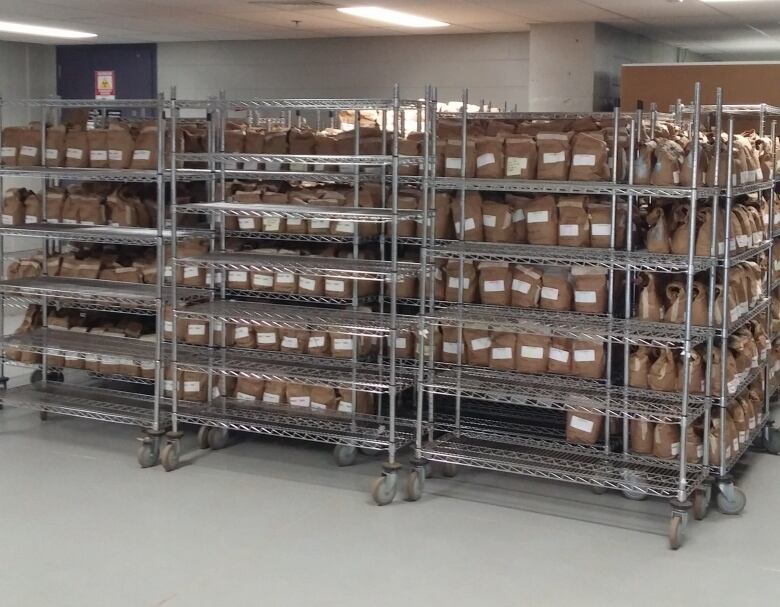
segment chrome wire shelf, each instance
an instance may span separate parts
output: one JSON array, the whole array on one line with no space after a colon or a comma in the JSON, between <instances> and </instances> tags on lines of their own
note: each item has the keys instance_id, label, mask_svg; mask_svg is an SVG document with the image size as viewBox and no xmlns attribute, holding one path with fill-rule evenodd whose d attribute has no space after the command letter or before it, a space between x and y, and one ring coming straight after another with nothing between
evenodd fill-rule
<instances>
[{"instance_id":1,"label":"chrome wire shelf","mask_svg":"<svg viewBox=\"0 0 780 607\"><path fill-rule=\"evenodd\" d=\"M475 437L463 436L459 438L451 436L425 444L421 455L428 460L566 482L663 498L676 497L679 487L678 470L660 462L655 465L649 464L644 460L620 453L606 453L593 448L582 447L544 438L516 437L511 444L503 443L500 437L477 433ZM704 478L701 466L688 466L687 496L699 487Z\"/></svg>"},{"instance_id":2,"label":"chrome wire shelf","mask_svg":"<svg viewBox=\"0 0 780 607\"><path fill-rule=\"evenodd\" d=\"M276 381L285 381L307 385L320 386L376 393L387 393L390 387L388 380L383 377L387 370L379 364L363 362L354 364L351 358L338 359L253 350L228 349L224 350L212 350L204 347L178 346L178 369L236 377L245 377ZM412 386L414 382L414 375L402 372L396 373L396 390L402 390Z\"/></svg>"},{"instance_id":3,"label":"chrome wire shelf","mask_svg":"<svg viewBox=\"0 0 780 607\"><path fill-rule=\"evenodd\" d=\"M225 292L226 297L238 297L256 300L266 300L293 303L306 303L324 305L344 306L353 304L353 298L335 298L325 296L283 293L268 291L246 290L233 289L227 288ZM358 305L366 305L376 302L378 298L377 296L361 296L356 299Z\"/></svg>"},{"instance_id":4,"label":"chrome wire shelf","mask_svg":"<svg viewBox=\"0 0 780 607\"><path fill-rule=\"evenodd\" d=\"M334 411L320 411L305 407L282 406L265 403L223 398L218 398L209 405L183 402L179 404L178 417L181 422L245 432L338 445L346 445L360 448L385 449L389 446L388 422L385 418L374 416L342 413ZM395 431L395 444L399 448L411 443L413 439L412 433Z\"/></svg>"},{"instance_id":5,"label":"chrome wire shelf","mask_svg":"<svg viewBox=\"0 0 780 607\"><path fill-rule=\"evenodd\" d=\"M118 363L126 360L131 363L150 362L155 360L155 343L132 338L113 336L105 336L100 334L48 328L39 328L25 333L6 336L2 338L7 347L18 348L23 351L42 354L46 352L50 354L93 354L116 359Z\"/></svg>"},{"instance_id":6,"label":"chrome wire shelf","mask_svg":"<svg viewBox=\"0 0 780 607\"><path fill-rule=\"evenodd\" d=\"M454 240L437 240L431 248L431 253L434 257L447 258L461 258L477 261L501 261L532 264L536 263L556 265L614 268L621 270L653 271L662 272L688 272L688 256L681 256L651 253L647 251L613 251L601 248L587 248L501 243L465 242ZM702 271L712 267L713 259L706 257L694 257L693 262L694 272Z\"/></svg>"},{"instance_id":7,"label":"chrome wire shelf","mask_svg":"<svg viewBox=\"0 0 780 607\"><path fill-rule=\"evenodd\" d=\"M29 238L50 238L80 242L111 243L142 246L153 246L157 245L158 231L153 228L143 228L108 226L93 226L73 224L45 223L36 223L17 226L6 226L0 227L0 236L13 236ZM211 237L212 232L208 230L194 229L177 229L177 239L181 240ZM163 229L162 238L167 241L171 240L172 233L170 229Z\"/></svg>"},{"instance_id":8,"label":"chrome wire shelf","mask_svg":"<svg viewBox=\"0 0 780 607\"><path fill-rule=\"evenodd\" d=\"M177 161L193 162L242 163L273 163L299 165L352 166L356 167L365 166L387 166L393 162L393 156L387 155L310 155L222 153L176 153ZM423 158L416 156L399 156L398 161L400 165L415 165L423 163ZM257 172L250 169L249 173Z\"/></svg>"},{"instance_id":9,"label":"chrome wire shelf","mask_svg":"<svg viewBox=\"0 0 780 607\"><path fill-rule=\"evenodd\" d=\"M350 279L384 281L393 275L391 262L375 260L312 256L277 255L252 253L228 253L212 253L176 260L178 264L202 267L209 269L220 269L253 272L268 272L272 271ZM402 276L417 276L420 264L400 261L397 265L397 275Z\"/></svg>"},{"instance_id":10,"label":"chrome wire shelf","mask_svg":"<svg viewBox=\"0 0 780 607\"><path fill-rule=\"evenodd\" d=\"M218 300L176 310L176 316L182 318L212 320L238 324L306 330L314 327L325 328L338 328L339 332L355 335L376 336L380 337L388 334L391 327L391 315L374 312L366 312L347 309L314 309L303 307L269 303ZM418 317L398 315L396 319L398 329L417 329Z\"/></svg>"},{"instance_id":11,"label":"chrome wire shelf","mask_svg":"<svg viewBox=\"0 0 780 607\"><path fill-rule=\"evenodd\" d=\"M616 194L620 196L648 196L672 198L689 198L692 194L692 188L676 186L643 186L602 182L557 181L535 180L487 179L448 177L437 177L435 181L437 189L459 189L500 192L549 193L572 194L605 195ZM706 198L714 196L719 192L717 188L701 187L697 189L697 198Z\"/></svg>"},{"instance_id":12,"label":"chrome wire shelf","mask_svg":"<svg viewBox=\"0 0 780 607\"><path fill-rule=\"evenodd\" d=\"M0 176L6 176L32 178L54 178L64 180L93 181L128 182L156 182L159 174L154 170L108 169L49 167L12 167L0 167Z\"/></svg>"},{"instance_id":13,"label":"chrome wire shelf","mask_svg":"<svg viewBox=\"0 0 780 607\"><path fill-rule=\"evenodd\" d=\"M758 256L768 251L772 244L771 241L764 241L758 245L748 248L747 250L735 255L731 256L729 260L729 268L733 267L745 261L749 261ZM725 259L721 258L718 261L718 265L722 268L725 264Z\"/></svg>"},{"instance_id":14,"label":"chrome wire shelf","mask_svg":"<svg viewBox=\"0 0 780 607\"><path fill-rule=\"evenodd\" d=\"M740 378L727 387L728 394L726 397L718 396L713 396L713 406L719 406L721 407L728 406L733 399L741 395L758 377L763 375L765 363L761 362L757 367L751 369Z\"/></svg>"},{"instance_id":15,"label":"chrome wire shelf","mask_svg":"<svg viewBox=\"0 0 780 607\"><path fill-rule=\"evenodd\" d=\"M273 232L258 232L240 231L225 231L226 238L249 239L296 242L349 244L356 242L353 235L310 234L297 234ZM358 244L365 244L378 241L378 237L370 237L358 236L357 241Z\"/></svg>"},{"instance_id":16,"label":"chrome wire shelf","mask_svg":"<svg viewBox=\"0 0 780 607\"><path fill-rule=\"evenodd\" d=\"M385 223L393 221L394 217L393 209L387 208L366 208L350 206L341 206L337 207L309 205L295 205L249 204L230 202L207 202L181 205L177 206L178 212L209 215L218 214L242 217L259 217L313 219L333 221L341 221L375 223ZM398 209L397 216L401 219L419 217L423 215L423 211L414 209Z\"/></svg>"},{"instance_id":17,"label":"chrome wire shelf","mask_svg":"<svg viewBox=\"0 0 780 607\"><path fill-rule=\"evenodd\" d=\"M279 98L275 99L226 100L222 101L216 100L175 100L176 107L191 109L207 109L223 103L229 110L236 111L258 109L276 109L280 110L293 109L326 110L393 110L393 100L356 98L340 99L305 98ZM415 101L401 100L401 109L418 109L419 103Z\"/></svg>"},{"instance_id":18,"label":"chrome wire shelf","mask_svg":"<svg viewBox=\"0 0 780 607\"><path fill-rule=\"evenodd\" d=\"M506 404L528 406L564 411L580 411L590 413L603 414L608 411L612 417L674 424L681 416L681 406L679 394L671 392L667 393L619 386L608 388L604 380L593 380L567 376L542 375L538 376L524 375L510 371L502 371L463 366L459 384L457 368L453 365L438 365L436 369L425 378L424 386L427 391L440 395L453 396L460 394L463 398L493 401ZM691 395L688 407L688 420L699 418L703 414L706 403L704 396Z\"/></svg>"},{"instance_id":19,"label":"chrome wire shelf","mask_svg":"<svg viewBox=\"0 0 780 607\"><path fill-rule=\"evenodd\" d=\"M5 406L30 409L79 418L151 428L154 422L153 397L118 392L92 387L83 387L53 382L45 383L36 383L0 392L0 401ZM168 423L169 415L163 412L161 417L164 426Z\"/></svg>"},{"instance_id":20,"label":"chrome wire shelf","mask_svg":"<svg viewBox=\"0 0 780 607\"><path fill-rule=\"evenodd\" d=\"M771 298L765 298L756 304L747 312L728 324L728 334L729 336L733 334L738 330L765 313L771 304Z\"/></svg>"},{"instance_id":21,"label":"chrome wire shelf","mask_svg":"<svg viewBox=\"0 0 780 607\"><path fill-rule=\"evenodd\" d=\"M39 277L0 281L0 293L10 297L32 299L47 297L54 301L63 300L67 307L76 307L80 309L101 310L120 310L129 313L138 313L155 314L156 285L151 285L89 279L39 276ZM180 304L194 303L208 298L208 291L199 289L181 288L177 290L177 299ZM169 291L164 288L162 296L170 302Z\"/></svg>"},{"instance_id":22,"label":"chrome wire shelf","mask_svg":"<svg viewBox=\"0 0 780 607\"><path fill-rule=\"evenodd\" d=\"M606 315L602 315L540 309L470 304L460 306L454 303L425 316L428 322L442 326L453 326L476 327L539 335L546 335L574 339L609 341L615 343L653 347L680 346L685 340L685 327L681 324L642 321L635 319L611 319ZM693 346L703 343L712 332L707 328L693 326L691 335Z\"/></svg>"},{"instance_id":23,"label":"chrome wire shelf","mask_svg":"<svg viewBox=\"0 0 780 607\"><path fill-rule=\"evenodd\" d=\"M5 105L22 105L30 107L73 108L147 108L151 109L159 107L161 104L165 107L169 107L169 101L158 99L66 99L51 97L53 98L21 99L0 99L0 106Z\"/></svg>"}]
</instances>

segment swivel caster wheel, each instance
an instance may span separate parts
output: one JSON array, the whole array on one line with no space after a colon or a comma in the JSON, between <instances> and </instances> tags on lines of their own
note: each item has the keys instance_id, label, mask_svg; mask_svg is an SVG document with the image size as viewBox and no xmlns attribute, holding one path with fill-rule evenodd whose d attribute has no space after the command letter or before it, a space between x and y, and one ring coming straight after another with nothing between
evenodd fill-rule
<instances>
[{"instance_id":1,"label":"swivel caster wheel","mask_svg":"<svg viewBox=\"0 0 780 607\"><path fill-rule=\"evenodd\" d=\"M376 504L380 506L388 505L394 500L397 490L397 473L384 474L374 481L371 491L371 495Z\"/></svg>"},{"instance_id":2,"label":"swivel caster wheel","mask_svg":"<svg viewBox=\"0 0 780 607\"><path fill-rule=\"evenodd\" d=\"M419 468L414 468L410 471L405 483L405 500L412 502L417 501L421 498L425 480L425 470L424 466Z\"/></svg>"},{"instance_id":3,"label":"swivel caster wheel","mask_svg":"<svg viewBox=\"0 0 780 607\"><path fill-rule=\"evenodd\" d=\"M336 445L334 449L333 454L337 466L342 467L351 466L355 463L357 455L357 449L354 447L346 445Z\"/></svg>"},{"instance_id":4,"label":"swivel caster wheel","mask_svg":"<svg viewBox=\"0 0 780 607\"><path fill-rule=\"evenodd\" d=\"M776 455L780 454L780 430L771 427L768 431L767 436L764 437L763 441L763 445L767 452L771 454Z\"/></svg>"},{"instance_id":5,"label":"swivel caster wheel","mask_svg":"<svg viewBox=\"0 0 780 607\"><path fill-rule=\"evenodd\" d=\"M444 477L451 478L455 477L457 474L457 466L452 463L444 463L441 468L442 470L442 474Z\"/></svg>"},{"instance_id":6,"label":"swivel caster wheel","mask_svg":"<svg viewBox=\"0 0 780 607\"><path fill-rule=\"evenodd\" d=\"M219 450L223 449L227 446L229 438L229 431L223 428L210 428L208 432L208 445L213 450Z\"/></svg>"},{"instance_id":7,"label":"swivel caster wheel","mask_svg":"<svg viewBox=\"0 0 780 607\"><path fill-rule=\"evenodd\" d=\"M684 521L682 516L678 514L673 514L670 522L669 533L668 535L670 550L677 550L681 547L684 540Z\"/></svg>"},{"instance_id":8,"label":"swivel caster wheel","mask_svg":"<svg viewBox=\"0 0 780 607\"><path fill-rule=\"evenodd\" d=\"M163 467L167 472L175 470L179 464L179 458L180 456L178 443L167 443L163 448L160 455L160 460Z\"/></svg>"},{"instance_id":9,"label":"swivel caster wheel","mask_svg":"<svg viewBox=\"0 0 780 607\"><path fill-rule=\"evenodd\" d=\"M139 465L143 468L148 468L156 466L159 463L160 455L158 444L154 441L145 441L139 446L137 456Z\"/></svg>"},{"instance_id":10,"label":"swivel caster wheel","mask_svg":"<svg viewBox=\"0 0 780 607\"><path fill-rule=\"evenodd\" d=\"M204 450L210 448L209 439L209 432L211 428L207 426L201 426L198 431L197 438L197 443L199 448Z\"/></svg>"},{"instance_id":11,"label":"swivel caster wheel","mask_svg":"<svg viewBox=\"0 0 780 607\"><path fill-rule=\"evenodd\" d=\"M698 521L704 520L706 518L710 502L709 491L696 491L693 496L693 511L694 519Z\"/></svg>"},{"instance_id":12,"label":"swivel caster wheel","mask_svg":"<svg viewBox=\"0 0 780 607\"><path fill-rule=\"evenodd\" d=\"M39 411L39 419L44 422L48 420L48 412L46 411Z\"/></svg>"},{"instance_id":13,"label":"swivel caster wheel","mask_svg":"<svg viewBox=\"0 0 780 607\"><path fill-rule=\"evenodd\" d=\"M745 493L740 489L732 485L730 489L722 490L717 494L717 507L720 513L727 515L740 515L746 506L747 499Z\"/></svg>"}]
</instances>

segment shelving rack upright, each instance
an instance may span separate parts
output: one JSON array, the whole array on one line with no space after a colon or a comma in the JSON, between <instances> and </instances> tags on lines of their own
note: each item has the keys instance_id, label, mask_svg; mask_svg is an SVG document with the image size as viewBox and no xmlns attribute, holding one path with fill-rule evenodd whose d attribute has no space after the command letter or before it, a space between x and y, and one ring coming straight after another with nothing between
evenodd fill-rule
<instances>
[{"instance_id":1,"label":"shelving rack upright","mask_svg":"<svg viewBox=\"0 0 780 607\"><path fill-rule=\"evenodd\" d=\"M41 185L41 222L0 226L0 276L0 332L3 342L2 365L8 364L5 353L7 347L41 356L41 362L29 385L4 389L0 396L3 405L38 410L43 421L51 413L108 422L138 426L143 432L138 452L139 464L143 467L155 466L158 461L161 443L169 418L162 401L161 386L166 355L163 339L162 310L169 293L164 284L164 245L172 239L173 232L165 227L165 143L167 102L162 94L154 100L83 100L55 99L0 100L0 109L11 104L40 109L40 129L41 166L0 166L0 191L5 176L37 180ZM47 166L47 125L60 122L59 112L67 108L87 108L105 113L109 109L132 108L155 111L157 127L157 168L149 170L95 168L71 168ZM47 186L54 182L99 182L156 184L157 229L54 223L47 213ZM49 275L49 255L61 250L63 244L79 242L156 247L157 258L157 284L140 284L80 278L65 278ZM155 318L156 334L152 341L53 330L47 325L51 306L87 311L150 316ZM42 276L7 280L3 241L8 236L39 239L42 243ZM118 374L104 375L92 372L86 382L82 374L73 377L76 383L67 382L72 371L52 368L48 360L54 355L106 361L123 361L153 370L153 380ZM30 332L16 335L6 335L5 306L23 307L40 303L43 326ZM182 300L195 301L204 297L204 292L187 288L177 294ZM185 238L197 236L193 231L182 231L177 237ZM138 392L153 389L152 396Z\"/></svg>"},{"instance_id":2,"label":"shelving rack upright","mask_svg":"<svg viewBox=\"0 0 780 607\"><path fill-rule=\"evenodd\" d=\"M419 103L402 101L396 84L391 99L272 99L228 100L222 95L214 102L178 100L173 92L171 101L174 129L180 109L211 110L215 132L209 154L173 153L173 201L178 177L210 174L213 184L210 201L174 206L172 217L174 232L181 214L207 215L216 229L211 253L180 258L173 243L173 265L206 268L213 288L211 301L195 307L176 307L173 315L172 376L184 371L206 374L210 381L206 403L187 402L181 397L178 380L173 384L172 429L162 455L163 466L170 471L178 466L182 423L198 424L200 447L223 448L230 430L290 438L334 445L334 455L339 466L353 463L358 448L387 451L387 461L372 488L373 499L380 505L393 501L397 488L397 450L412 441L412 433L399 427L397 404L400 393L412 387L414 375L398 367L393 346L371 363L360 359L359 340L377 338L395 345L399 329L417 327L417 317L398 314L396 292L399 277L419 275L419 263L399 261L397 232L398 219L419 219L426 209L398 209L398 191L401 184L427 185L426 177L400 177L399 165L421 163L421 157L399 155L401 112L418 107ZM224 131L229 112L249 112L254 115L283 111L297 113L352 111L354 119L354 155L320 155L225 153ZM297 354L226 348L224 329L221 343L215 342L215 328L229 324L258 327L334 330L350 336L352 358L339 359ZM245 204L231 201L226 186L227 178L352 185L353 198L346 206ZM227 396L227 378L250 378L348 390L353 402L339 412L265 402L241 401ZM345 298L227 288L229 272L247 274L261 271L352 281L352 296ZM350 227L351 233L343 236L315 234L269 234L265 232L227 232L225 217L278 218L341 223ZM273 241L352 244L351 257L298 256L226 251L226 237ZM378 111L382 118L382 155L361 154L360 111ZM199 347L179 343L177 323L197 319L209 322L209 345ZM379 259L360 259L361 224L377 224L383 228L378 243ZM358 412L356 391L386 397L386 410L375 415ZM365 208L359 201L360 185L370 182L382 183L382 205ZM359 282L372 281L380 284L379 298L360 296ZM208 170L182 166L186 162L208 163ZM366 311L361 307L375 302L380 311ZM220 383L219 395L212 389L214 378ZM388 115L392 116L392 130L388 134ZM322 168L339 166L338 172Z\"/></svg>"},{"instance_id":3,"label":"shelving rack upright","mask_svg":"<svg viewBox=\"0 0 780 607\"><path fill-rule=\"evenodd\" d=\"M651 134L659 118L680 124L684 112L692 138L693 183L691 187L634 185L634 160L646 121L641 109L635 114L616 109L610 113L467 113L468 91L464 92L461 114L438 116L461 120L461 159L467 158L467 130L470 119L550 120L589 117L610 122L614 130L610 154L611 182L586 182L469 178L462 162L460 177L435 177L432 195L438 190L454 190L460 205L460 218L465 217L465 192L472 191L598 195L609 197L611 224L609 249L586 249L538 245L466 242L462 220L458 240L435 241L422 255L459 261L458 301L436 301L429 291L430 302L423 317L422 334L441 326L458 328L457 364L435 363L432 356L419 358L418 411L414 458L406 486L408 500L418 500L422 494L428 462L444 464L445 476L453 476L457 465L493 470L590 486L594 491L619 490L630 498L659 497L671 500L670 547L679 548L691 508L697 520L705 515L711 495L708 436L711 405L721 402L710 395L711 355L705 370L706 393L699 395L688 392L692 348L705 345L711 353L716 336L725 341L731 333L768 309L767 300L717 330L713 325L715 298L711 287L708 303L709 328L691 325L692 289L695 275L705 273L711 286L725 273L723 288L728 289L727 267L772 249L764 241L736 258L719 258L717 250L717 218L713 223L713 247L708 258L695 255L696 220L690 220L687 255L656 254L637 249L627 228L625 248L615 243L619 199L626 199L626 226L632 226L635 201L642 197L687 200L693 219L699 202L712 198L715 209L724 195L728 206L735 195L766 191L774 182L732 186L730 162L727 189L704 185L699 174L701 148L696 144L702 121L701 88L696 84L692 106L664 115L653 108L650 117ZM602 268L609 273L608 312L604 316L463 303L464 261L498 261L514 263ZM603 342L606 349L606 374L603 380L551 375L536 376L463 365L463 327ZM623 315L615 307L615 277L622 275L630 286L637 272L677 273L686 277L685 323L651 322L633 318L633 289L625 288ZM679 351L684 365L681 394L628 387L628 353L630 346L668 347ZM681 438L676 458L668 460L631 453L628 438L631 421L678 425ZM561 431L549 429L549 416L543 410L590 413L605 417L602 444L584 445L565 442ZM704 417L703 460L699 463L687 462L687 428ZM721 465L714 473L719 475L719 507L726 512L735 492ZM627 184L618 178L618 147L624 124L628 143ZM723 116L738 113L739 108L722 105L720 92L714 109L718 130ZM621 441L612 434L612 419L622 422L622 449L615 448ZM613 373L612 361L618 360L621 345L624 356L621 373ZM444 399L454 399L454 414L441 414ZM432 423L424 423L423 407L427 402Z\"/></svg>"}]
</instances>

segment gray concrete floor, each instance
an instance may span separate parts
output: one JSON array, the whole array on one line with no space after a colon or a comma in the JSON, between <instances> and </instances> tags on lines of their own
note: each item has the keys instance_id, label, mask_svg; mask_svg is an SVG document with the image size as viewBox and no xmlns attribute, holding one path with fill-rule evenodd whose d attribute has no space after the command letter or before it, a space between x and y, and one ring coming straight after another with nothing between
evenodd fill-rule
<instances>
[{"instance_id":1,"label":"gray concrete floor","mask_svg":"<svg viewBox=\"0 0 780 607\"><path fill-rule=\"evenodd\" d=\"M673 554L666 546L669 506L659 501L631 502L615 494L596 496L585 489L478 471L463 471L454 479L430 479L421 502L375 507L367 492L379 469L380 459L362 456L355 467L336 469L327 448L264 438L246 439L221 452L197 451L191 431L185 443L184 467L172 473L136 466L134 429L54 416L44 424L30 411L0 411L0 604L4 607L188 607L234 605L377 607L405 605L496 606L726 605L773 604L780 581L780 458L750 453L739 483L749 497L743 516L730 518L712 511L706 521L691 523L684 548Z\"/></svg>"}]
</instances>

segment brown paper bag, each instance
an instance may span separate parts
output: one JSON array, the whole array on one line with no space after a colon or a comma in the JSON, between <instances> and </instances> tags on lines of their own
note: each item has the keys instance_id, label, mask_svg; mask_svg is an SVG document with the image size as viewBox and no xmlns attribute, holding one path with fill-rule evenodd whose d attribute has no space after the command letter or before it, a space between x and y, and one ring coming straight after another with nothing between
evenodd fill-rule
<instances>
[{"instance_id":1,"label":"brown paper bag","mask_svg":"<svg viewBox=\"0 0 780 607\"><path fill-rule=\"evenodd\" d=\"M670 423L657 423L654 429L653 450L652 452L654 456L663 459L671 459L680 456L680 430L678 426Z\"/></svg>"},{"instance_id":2,"label":"brown paper bag","mask_svg":"<svg viewBox=\"0 0 780 607\"><path fill-rule=\"evenodd\" d=\"M484 234L482 214L482 199L478 192L467 192L464 203L464 217L463 226L461 226L461 203L459 196L452 200L450 207L452 216L454 221L454 228L455 238L459 240L462 239L466 241L476 241L480 242L484 240ZM461 227L464 233L461 236Z\"/></svg>"},{"instance_id":3,"label":"brown paper bag","mask_svg":"<svg viewBox=\"0 0 780 607\"><path fill-rule=\"evenodd\" d=\"M590 247L590 224L588 212L586 210L584 202L585 197L561 197L558 204L558 243L560 246L581 247Z\"/></svg>"},{"instance_id":4,"label":"brown paper bag","mask_svg":"<svg viewBox=\"0 0 780 607\"><path fill-rule=\"evenodd\" d=\"M572 133L538 133L537 138L537 150L538 154L537 167L537 179L542 180L564 181L568 180L571 161L571 147Z\"/></svg>"},{"instance_id":5,"label":"brown paper bag","mask_svg":"<svg viewBox=\"0 0 780 607\"><path fill-rule=\"evenodd\" d=\"M548 366L549 352L551 341L550 337L544 336L519 334L517 337L517 352L516 356L517 364L517 369L520 373L535 374L542 374L546 372Z\"/></svg>"},{"instance_id":6,"label":"brown paper bag","mask_svg":"<svg viewBox=\"0 0 780 607\"><path fill-rule=\"evenodd\" d=\"M446 296L446 301L459 301L459 292L462 288L463 294L463 303L475 303L477 300L478 287L477 272L473 262L467 261L463 261L463 276L461 280L460 267L460 261L452 259L448 261L445 270L447 279Z\"/></svg>"},{"instance_id":7,"label":"brown paper bag","mask_svg":"<svg viewBox=\"0 0 780 607\"><path fill-rule=\"evenodd\" d=\"M527 235L529 244L554 245L558 245L558 211L554 197L550 195L546 195L535 199L528 203L526 210Z\"/></svg>"},{"instance_id":8,"label":"brown paper bag","mask_svg":"<svg viewBox=\"0 0 780 607\"><path fill-rule=\"evenodd\" d=\"M476 177L480 178L497 179L503 177L504 171L504 137L479 137L476 141Z\"/></svg>"},{"instance_id":9,"label":"brown paper bag","mask_svg":"<svg viewBox=\"0 0 780 607\"><path fill-rule=\"evenodd\" d=\"M579 377L598 379L603 379L605 375L605 369L606 357L604 342L581 340L572 340L571 344L572 350L572 374Z\"/></svg>"},{"instance_id":10,"label":"brown paper bag","mask_svg":"<svg viewBox=\"0 0 780 607\"><path fill-rule=\"evenodd\" d=\"M480 262L478 267L479 269L479 290L481 303L491 305L499 305L506 306L510 304L511 298L511 290L512 272L507 262Z\"/></svg>"},{"instance_id":11,"label":"brown paper bag","mask_svg":"<svg viewBox=\"0 0 780 607\"><path fill-rule=\"evenodd\" d=\"M528 136L516 136L514 137L508 137L505 141L505 177L509 179L524 180L531 180L536 179L537 169L537 150L536 143L532 137Z\"/></svg>"},{"instance_id":12,"label":"brown paper bag","mask_svg":"<svg viewBox=\"0 0 780 607\"><path fill-rule=\"evenodd\" d=\"M677 386L677 364L673 352L669 349L660 349L658 357L650 368L648 376L648 384L651 389L655 390L671 392L676 390Z\"/></svg>"},{"instance_id":13,"label":"brown paper bag","mask_svg":"<svg viewBox=\"0 0 780 607\"><path fill-rule=\"evenodd\" d=\"M542 275L542 286L539 305L543 309L567 311L572 310L573 291L567 275L560 274L551 268Z\"/></svg>"},{"instance_id":14,"label":"brown paper bag","mask_svg":"<svg viewBox=\"0 0 780 607\"><path fill-rule=\"evenodd\" d=\"M547 372L550 373L564 375L572 375L572 346L570 340L563 338L553 337L551 341L548 354L549 356L547 367Z\"/></svg>"},{"instance_id":15,"label":"brown paper bag","mask_svg":"<svg viewBox=\"0 0 780 607\"><path fill-rule=\"evenodd\" d=\"M654 253L666 254L671 253L671 239L665 213L662 207L654 207L648 214L646 219L649 227L646 238L648 251Z\"/></svg>"},{"instance_id":16,"label":"brown paper bag","mask_svg":"<svg viewBox=\"0 0 780 607\"><path fill-rule=\"evenodd\" d=\"M542 283L542 274L534 269L525 266L517 265L512 269L511 297L511 305L517 307L538 307L541 295Z\"/></svg>"},{"instance_id":17,"label":"brown paper bag","mask_svg":"<svg viewBox=\"0 0 780 607\"><path fill-rule=\"evenodd\" d=\"M482 219L484 234L484 240L487 242L513 242L515 233L515 229L512 218L513 214L513 210L508 204L491 201L484 201L482 204Z\"/></svg>"},{"instance_id":18,"label":"brown paper bag","mask_svg":"<svg viewBox=\"0 0 780 607\"><path fill-rule=\"evenodd\" d=\"M609 151L602 132L580 132L574 138L572 144L571 168L569 174L569 180L576 181L608 181L610 177Z\"/></svg>"},{"instance_id":19,"label":"brown paper bag","mask_svg":"<svg viewBox=\"0 0 780 607\"><path fill-rule=\"evenodd\" d=\"M608 299L607 270L602 268L587 268L573 267L571 271L574 288L574 310L581 313L600 314L605 314L607 310Z\"/></svg>"},{"instance_id":20,"label":"brown paper bag","mask_svg":"<svg viewBox=\"0 0 780 607\"><path fill-rule=\"evenodd\" d=\"M566 440L571 443L592 445L596 443L602 436L604 424L604 416L596 414L577 411L575 412L567 411Z\"/></svg>"}]
</instances>

